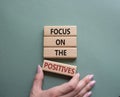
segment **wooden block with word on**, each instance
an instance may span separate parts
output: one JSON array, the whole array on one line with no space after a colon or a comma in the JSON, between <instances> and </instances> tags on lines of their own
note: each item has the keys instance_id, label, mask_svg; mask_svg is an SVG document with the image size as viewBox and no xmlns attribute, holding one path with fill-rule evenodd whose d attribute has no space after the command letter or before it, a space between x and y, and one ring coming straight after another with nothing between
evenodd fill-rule
<instances>
[{"instance_id":1,"label":"wooden block with word on","mask_svg":"<svg viewBox=\"0 0 120 97\"><path fill-rule=\"evenodd\" d=\"M76 47L77 46L77 42L75 41L77 41L76 38L77 37L44 37L44 47Z\"/></svg>"},{"instance_id":2,"label":"wooden block with word on","mask_svg":"<svg viewBox=\"0 0 120 97\"><path fill-rule=\"evenodd\" d=\"M68 59L73 58L73 59L77 57L77 48L57 48L59 47L55 48L49 48L51 47L47 48L49 47L45 48L44 46L44 58L53 58L57 59L55 58L64 59Z\"/></svg>"},{"instance_id":3,"label":"wooden block with word on","mask_svg":"<svg viewBox=\"0 0 120 97\"><path fill-rule=\"evenodd\" d=\"M70 65L62 63L52 61L44 60L42 68L44 71L52 72L55 73L69 76L74 76L76 73L77 66Z\"/></svg>"},{"instance_id":4,"label":"wooden block with word on","mask_svg":"<svg viewBox=\"0 0 120 97\"><path fill-rule=\"evenodd\" d=\"M77 34L77 27L75 26L44 26L44 36L64 36L66 37L71 36L76 36Z\"/></svg>"}]
</instances>

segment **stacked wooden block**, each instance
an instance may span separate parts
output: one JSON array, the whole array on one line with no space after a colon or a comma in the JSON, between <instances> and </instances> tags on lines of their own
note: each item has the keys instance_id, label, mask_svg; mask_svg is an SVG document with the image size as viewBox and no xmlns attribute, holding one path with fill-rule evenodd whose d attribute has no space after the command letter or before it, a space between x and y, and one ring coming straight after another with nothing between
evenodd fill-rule
<instances>
[{"instance_id":1,"label":"stacked wooden block","mask_svg":"<svg viewBox=\"0 0 120 97\"><path fill-rule=\"evenodd\" d=\"M44 26L44 58L51 59L66 59L77 58L77 31L76 26ZM66 64L52 61L46 60L44 60L43 65L43 70L45 71L61 74L70 76L74 76L76 74L76 70L77 66L71 65Z\"/></svg>"},{"instance_id":2,"label":"stacked wooden block","mask_svg":"<svg viewBox=\"0 0 120 97\"><path fill-rule=\"evenodd\" d=\"M56 58L63 59L68 58L66 59L72 58L76 58L77 56L77 31L76 26L44 26L44 58L51 58L58 59Z\"/></svg>"},{"instance_id":3,"label":"stacked wooden block","mask_svg":"<svg viewBox=\"0 0 120 97\"><path fill-rule=\"evenodd\" d=\"M46 60L44 60L43 65L43 70L46 71L55 73L69 76L74 76L76 73L77 66L71 65L66 64L52 61Z\"/></svg>"}]
</instances>

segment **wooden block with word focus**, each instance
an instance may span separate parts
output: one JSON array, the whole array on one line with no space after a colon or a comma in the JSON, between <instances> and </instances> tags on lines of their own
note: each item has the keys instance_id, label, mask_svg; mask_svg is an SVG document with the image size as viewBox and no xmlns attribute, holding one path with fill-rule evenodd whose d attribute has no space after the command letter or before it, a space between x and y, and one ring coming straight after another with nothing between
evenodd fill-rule
<instances>
[{"instance_id":1,"label":"wooden block with word focus","mask_svg":"<svg viewBox=\"0 0 120 97\"><path fill-rule=\"evenodd\" d=\"M77 27L75 26L44 26L44 36L63 36L67 37L72 36L76 36L77 34Z\"/></svg>"},{"instance_id":2,"label":"wooden block with word focus","mask_svg":"<svg viewBox=\"0 0 120 97\"><path fill-rule=\"evenodd\" d=\"M61 59L68 59L73 58L73 59L77 57L77 48L47 48L49 47L45 48L44 46L44 58L53 58L58 59L56 58Z\"/></svg>"},{"instance_id":3,"label":"wooden block with word focus","mask_svg":"<svg viewBox=\"0 0 120 97\"><path fill-rule=\"evenodd\" d=\"M55 73L69 76L74 76L76 73L77 66L70 65L62 63L60 63L52 61L44 60L42 68L44 71L52 72Z\"/></svg>"},{"instance_id":4,"label":"wooden block with word focus","mask_svg":"<svg viewBox=\"0 0 120 97\"><path fill-rule=\"evenodd\" d=\"M77 42L75 41L77 41L76 38L77 37L44 37L44 47L76 47L77 46Z\"/></svg>"}]
</instances>

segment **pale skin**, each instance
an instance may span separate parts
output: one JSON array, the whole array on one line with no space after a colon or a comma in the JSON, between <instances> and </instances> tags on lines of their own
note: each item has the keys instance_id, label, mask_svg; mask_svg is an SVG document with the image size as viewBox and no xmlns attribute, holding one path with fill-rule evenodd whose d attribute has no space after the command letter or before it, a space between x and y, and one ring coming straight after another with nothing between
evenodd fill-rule
<instances>
[{"instance_id":1,"label":"pale skin","mask_svg":"<svg viewBox=\"0 0 120 97\"><path fill-rule=\"evenodd\" d=\"M93 75L91 74L86 76L82 79L80 81L80 74L78 73L74 76L73 77L70 81L65 83L58 86L53 87L49 89L45 90L42 89L42 80L44 79L44 75L42 70L40 66L41 65L38 65L37 72L34 79L32 88L30 93L30 97L90 97L92 93L91 90L95 84L96 82L97 81L93 80Z\"/></svg>"}]
</instances>

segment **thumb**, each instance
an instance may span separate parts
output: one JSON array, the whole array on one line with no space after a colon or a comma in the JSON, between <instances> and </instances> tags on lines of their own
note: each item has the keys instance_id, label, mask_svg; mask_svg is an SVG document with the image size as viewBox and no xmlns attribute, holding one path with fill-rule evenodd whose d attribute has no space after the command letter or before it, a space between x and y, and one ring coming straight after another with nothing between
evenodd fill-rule
<instances>
[{"instance_id":1,"label":"thumb","mask_svg":"<svg viewBox=\"0 0 120 97\"><path fill-rule=\"evenodd\" d=\"M40 90L42 90L42 82L44 77L42 69L40 65L38 65L37 70L37 72L34 78L33 85L33 89L37 89L36 88Z\"/></svg>"}]
</instances>

